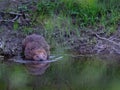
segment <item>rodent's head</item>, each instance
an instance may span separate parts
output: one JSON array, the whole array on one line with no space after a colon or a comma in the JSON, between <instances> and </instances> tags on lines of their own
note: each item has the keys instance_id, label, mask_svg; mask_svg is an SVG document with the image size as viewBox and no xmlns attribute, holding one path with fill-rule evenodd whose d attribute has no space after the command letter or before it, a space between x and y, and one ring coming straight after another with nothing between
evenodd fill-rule
<instances>
[{"instance_id":1,"label":"rodent's head","mask_svg":"<svg viewBox=\"0 0 120 90\"><path fill-rule=\"evenodd\" d=\"M48 53L45 48L44 48L41 46L36 42L32 42L28 43L25 47L24 51L25 59L26 59L30 60L28 59L33 60L31 59L36 60L47 60L48 58Z\"/></svg>"}]
</instances>

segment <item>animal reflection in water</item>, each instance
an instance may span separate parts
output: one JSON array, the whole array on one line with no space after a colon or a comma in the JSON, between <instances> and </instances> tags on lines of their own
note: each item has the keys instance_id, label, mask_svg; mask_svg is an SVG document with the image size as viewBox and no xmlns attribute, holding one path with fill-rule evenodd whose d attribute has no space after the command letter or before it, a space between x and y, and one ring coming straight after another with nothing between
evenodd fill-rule
<instances>
[{"instance_id":1,"label":"animal reflection in water","mask_svg":"<svg viewBox=\"0 0 120 90\"><path fill-rule=\"evenodd\" d=\"M51 64L49 63L55 62L61 60L62 60L62 58L64 57L60 56L59 57L53 56L48 57L51 59L47 60L43 60L45 61L41 60L37 61L33 60L25 60L24 58L24 61L21 57L21 60L19 57L19 60L13 59L11 59L12 62L19 63L27 65L28 64L29 65L35 65L35 63L40 64ZM33 67L28 69L29 68L27 68L29 72L34 75L40 75L44 73L45 71L49 66L49 65L48 66L44 66L43 68L43 66L39 67ZM30 67L31 67L32 66L30 66ZM32 71L33 70L35 71ZM37 70L38 70L38 71L37 72Z\"/></svg>"}]
</instances>

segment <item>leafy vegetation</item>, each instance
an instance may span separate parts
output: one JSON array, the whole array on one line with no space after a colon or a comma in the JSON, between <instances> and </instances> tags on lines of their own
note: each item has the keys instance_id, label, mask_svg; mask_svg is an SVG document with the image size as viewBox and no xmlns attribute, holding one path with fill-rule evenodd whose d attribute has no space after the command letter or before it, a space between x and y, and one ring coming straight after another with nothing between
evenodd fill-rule
<instances>
[{"instance_id":1,"label":"leafy vegetation","mask_svg":"<svg viewBox=\"0 0 120 90\"><path fill-rule=\"evenodd\" d=\"M101 25L106 27L111 26L111 27L113 26L114 28L115 24L117 24L120 19L120 1L116 0L108 0L110 1L104 0L41 0L37 5L37 9L39 13L38 17L42 17L41 15L46 15L48 19L49 18L52 18L54 16L59 15L57 16L62 15L67 18L68 17L75 21L76 22L71 22L80 26L81 27L92 26ZM42 20L43 22L44 24L44 20ZM45 18L41 18L43 19Z\"/></svg>"},{"instance_id":2,"label":"leafy vegetation","mask_svg":"<svg viewBox=\"0 0 120 90\"><path fill-rule=\"evenodd\" d=\"M40 25L44 28L46 36L48 36L48 33L50 38L52 33L53 34L56 29L60 30L61 33L66 32L69 34L71 30L72 29L77 32L78 37L81 29L87 28L90 29L92 28L94 30L103 28L101 29L108 34L114 33L116 30L118 26L118 24L120 20L120 0L82 0L41 0L37 2L37 3L31 2L30 5L34 5L35 6L31 9L29 6L29 4L20 6L19 5L18 10L21 10L25 12L29 12L32 26ZM14 24L14 29L16 29L18 28L17 23ZM29 30L26 32L29 33ZM27 28L26 26L25 29L27 29ZM29 26L28 28L29 29Z\"/></svg>"}]
</instances>

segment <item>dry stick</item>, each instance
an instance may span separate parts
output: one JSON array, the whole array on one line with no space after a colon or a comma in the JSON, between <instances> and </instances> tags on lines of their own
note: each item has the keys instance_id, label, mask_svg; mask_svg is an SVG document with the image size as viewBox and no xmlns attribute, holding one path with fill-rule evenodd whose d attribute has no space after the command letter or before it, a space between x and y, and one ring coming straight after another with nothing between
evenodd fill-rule
<instances>
[{"instance_id":1,"label":"dry stick","mask_svg":"<svg viewBox=\"0 0 120 90\"><path fill-rule=\"evenodd\" d=\"M105 38L100 36L96 33L92 31L87 31L93 34L98 38L102 40L106 41L115 45L119 48L120 48L120 44L115 42L115 41ZM119 55L120 53L120 52L117 48L116 50L115 47L112 47L112 49L118 53Z\"/></svg>"},{"instance_id":2,"label":"dry stick","mask_svg":"<svg viewBox=\"0 0 120 90\"><path fill-rule=\"evenodd\" d=\"M5 13L8 14L16 15L16 17L10 20L2 20L4 19L0 20L0 22L15 22L21 15L22 17L22 14L11 12L9 13Z\"/></svg>"},{"instance_id":3,"label":"dry stick","mask_svg":"<svg viewBox=\"0 0 120 90\"><path fill-rule=\"evenodd\" d=\"M45 60L39 61L41 60L36 61L30 60L24 60L22 59L18 60L14 59L10 59L7 61L13 62L25 64L29 64L32 63L30 64L35 63L50 63L55 62L61 60L62 60L63 57L61 56L59 57L58 57L53 60Z\"/></svg>"},{"instance_id":4,"label":"dry stick","mask_svg":"<svg viewBox=\"0 0 120 90\"><path fill-rule=\"evenodd\" d=\"M99 36L99 35L94 32L90 31L91 32L98 38L109 42L119 47L120 47L120 44L116 43L116 42L106 38L102 37Z\"/></svg>"},{"instance_id":5,"label":"dry stick","mask_svg":"<svg viewBox=\"0 0 120 90\"><path fill-rule=\"evenodd\" d=\"M21 13L9 12L8 14L16 15L21 16L22 14Z\"/></svg>"},{"instance_id":6,"label":"dry stick","mask_svg":"<svg viewBox=\"0 0 120 90\"><path fill-rule=\"evenodd\" d=\"M10 21L14 22L21 16L17 16Z\"/></svg>"},{"instance_id":7,"label":"dry stick","mask_svg":"<svg viewBox=\"0 0 120 90\"><path fill-rule=\"evenodd\" d=\"M114 44L115 45L120 47L120 45L117 43L113 41L103 37L100 37L100 36L96 34L96 36L100 39L105 40L109 42Z\"/></svg>"},{"instance_id":8,"label":"dry stick","mask_svg":"<svg viewBox=\"0 0 120 90\"><path fill-rule=\"evenodd\" d=\"M19 17L20 16L16 16L16 17L10 20L0 20L0 22L15 22Z\"/></svg>"},{"instance_id":9,"label":"dry stick","mask_svg":"<svg viewBox=\"0 0 120 90\"><path fill-rule=\"evenodd\" d=\"M75 54L77 55L71 54L65 54L62 56L67 56L75 58L76 57L91 57L95 55L97 54L85 54L87 55L79 54Z\"/></svg>"}]
</instances>

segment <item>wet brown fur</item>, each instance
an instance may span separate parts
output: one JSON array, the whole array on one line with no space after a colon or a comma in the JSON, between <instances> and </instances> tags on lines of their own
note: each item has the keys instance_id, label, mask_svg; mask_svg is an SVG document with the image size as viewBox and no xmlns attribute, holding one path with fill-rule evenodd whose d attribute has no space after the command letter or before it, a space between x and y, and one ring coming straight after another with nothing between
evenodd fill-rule
<instances>
[{"instance_id":1,"label":"wet brown fur","mask_svg":"<svg viewBox=\"0 0 120 90\"><path fill-rule=\"evenodd\" d=\"M22 45L23 43L23 48L25 59L33 59L33 57L32 57L34 53L32 52L34 48L35 49L44 49L46 51L47 55L48 58L50 54L50 47L49 46L43 37L39 35L33 34L28 36L23 40Z\"/></svg>"}]
</instances>

